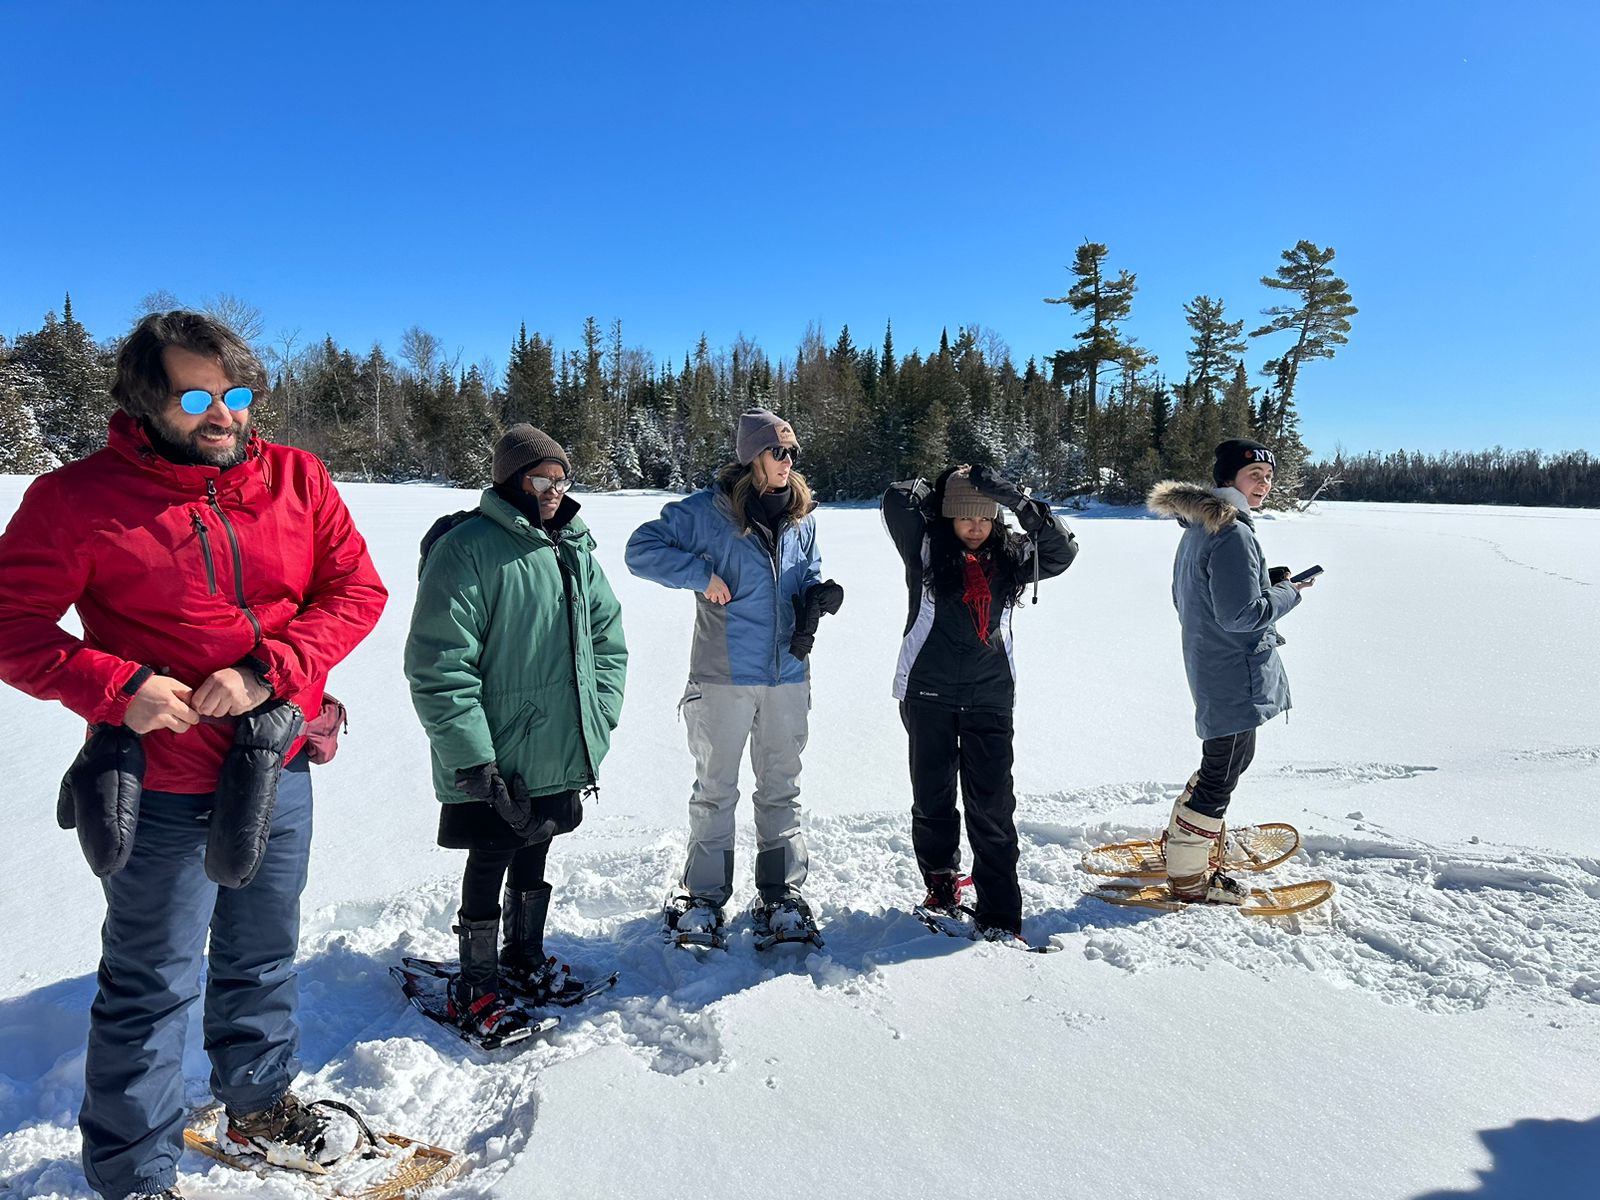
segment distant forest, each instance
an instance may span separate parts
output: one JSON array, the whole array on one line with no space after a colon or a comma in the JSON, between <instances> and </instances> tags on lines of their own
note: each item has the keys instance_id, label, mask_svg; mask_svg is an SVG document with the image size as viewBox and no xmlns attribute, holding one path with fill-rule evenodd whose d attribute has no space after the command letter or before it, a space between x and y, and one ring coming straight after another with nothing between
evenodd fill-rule
<instances>
[{"instance_id":1,"label":"distant forest","mask_svg":"<svg viewBox=\"0 0 1600 1200\"><path fill-rule=\"evenodd\" d=\"M1278 452L1278 503L1323 498L1600 506L1600 472L1587 456L1491 453L1426 457L1402 454L1314 463L1300 438L1294 392L1300 369L1345 345L1355 309L1345 283L1333 271L1334 250L1301 240L1261 282L1272 301L1248 336L1242 320L1229 321L1222 301L1202 294L1182 307L1191 342L1179 383L1159 372L1156 358L1124 332L1137 290L1135 274L1110 268L1105 244L1086 242L1076 249L1067 292L1043 302L1063 306L1063 349L1028 357L1020 366L1001 334L981 326L946 327L930 352L897 353L893 322L864 346L847 326L833 335L811 326L791 354L776 358L747 338L714 349L704 336L678 360L662 361L625 341L621 321L584 320L576 348L521 326L511 338L505 364L465 362L419 325L403 331L393 355L379 343L359 350L287 330L268 337L260 312L246 300L225 294L193 305L225 321L256 347L273 381L251 412L263 435L316 452L341 480L427 480L467 487L486 483L492 444L508 424L528 420L566 443L580 484L594 490L643 487L683 490L703 485L730 456L735 416L751 407L771 407L793 422L804 448L800 466L821 500L871 497L892 479L931 474L950 462L989 463L1057 501L1092 495L1111 503L1138 503L1161 477L1206 478L1214 445L1227 436L1256 436ZM59 313L45 314L41 328L0 341L0 472L37 473L102 446L116 339L99 340L73 316L70 294ZM129 318L184 305L169 292L148 294ZM1269 350L1253 384L1244 358L1253 338Z\"/></svg>"},{"instance_id":2,"label":"distant forest","mask_svg":"<svg viewBox=\"0 0 1600 1200\"><path fill-rule=\"evenodd\" d=\"M1532 450L1508 451L1498 448L1486 452L1425 455L1400 451L1385 455L1373 453L1309 465L1306 473L1314 479L1332 481L1326 496L1346 500L1570 507L1600 507L1600 459L1582 451L1551 455Z\"/></svg>"}]
</instances>

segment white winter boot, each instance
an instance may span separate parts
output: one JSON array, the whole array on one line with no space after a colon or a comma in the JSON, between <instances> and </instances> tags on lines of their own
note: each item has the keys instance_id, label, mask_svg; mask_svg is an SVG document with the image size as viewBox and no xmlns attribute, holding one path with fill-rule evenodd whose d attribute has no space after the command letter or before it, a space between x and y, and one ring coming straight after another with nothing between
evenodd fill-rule
<instances>
[{"instance_id":1,"label":"white winter boot","mask_svg":"<svg viewBox=\"0 0 1600 1200\"><path fill-rule=\"evenodd\" d=\"M1198 813L1188 805L1194 780L1175 802L1164 839L1169 889L1173 898L1187 902L1243 904L1248 897L1248 889L1218 869L1225 824L1223 820Z\"/></svg>"}]
</instances>

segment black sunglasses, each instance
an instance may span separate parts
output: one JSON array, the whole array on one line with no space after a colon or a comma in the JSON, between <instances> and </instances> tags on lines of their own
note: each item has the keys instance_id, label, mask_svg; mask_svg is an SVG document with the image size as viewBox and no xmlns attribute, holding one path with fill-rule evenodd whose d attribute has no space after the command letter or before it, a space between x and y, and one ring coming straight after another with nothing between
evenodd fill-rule
<instances>
[{"instance_id":1,"label":"black sunglasses","mask_svg":"<svg viewBox=\"0 0 1600 1200\"><path fill-rule=\"evenodd\" d=\"M788 461L792 463L798 461L800 451L798 446L790 447L781 445L769 449L774 460L779 462Z\"/></svg>"}]
</instances>

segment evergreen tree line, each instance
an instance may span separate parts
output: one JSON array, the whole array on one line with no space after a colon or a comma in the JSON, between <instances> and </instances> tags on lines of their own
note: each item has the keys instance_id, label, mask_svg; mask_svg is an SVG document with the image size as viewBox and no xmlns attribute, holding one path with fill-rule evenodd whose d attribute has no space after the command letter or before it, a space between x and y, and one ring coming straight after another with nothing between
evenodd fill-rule
<instances>
[{"instance_id":1,"label":"evergreen tree line","mask_svg":"<svg viewBox=\"0 0 1600 1200\"><path fill-rule=\"evenodd\" d=\"M891 479L930 474L952 461L989 464L1055 498L1094 494L1114 503L1137 503L1160 477L1207 478L1213 446L1227 436L1256 436L1278 452L1278 495L1287 501L1312 491L1294 398L1300 368L1345 344L1355 306L1332 266L1335 251L1301 240L1261 282L1279 302L1261 310L1265 321L1247 335L1218 299L1201 294L1182 307L1191 340L1176 383L1127 331L1138 281L1127 269L1112 270L1106 245L1086 241L1075 250L1067 293L1044 302L1066 308L1069 347L1017 362L999 333L977 325L941 330L933 352L897 353L892 323L864 347L847 326L832 337L808 327L791 356L776 358L747 338L714 350L704 336L678 361L658 362L649 351L626 344L621 321L584 320L576 348L522 326L510 340L506 364L464 363L420 325L404 331L393 357L380 343L361 350L284 333L266 340L258 310L234 296L215 297L201 306L251 340L268 366L273 384L252 412L264 435L317 452L339 479L392 480L424 479L475 487L487 479L493 442L511 422L529 421L567 442L580 484L597 490L638 487L684 490L703 485L731 455L732 429L741 410L770 406L793 422L804 446L802 468L821 499L869 498ZM115 342L99 342L74 318L69 296L60 316L47 314L40 329L0 342L0 472L38 472L102 445ZM1276 350L1252 378L1244 358L1252 338ZM151 293L134 315L179 306L170 293Z\"/></svg>"},{"instance_id":2,"label":"evergreen tree line","mask_svg":"<svg viewBox=\"0 0 1600 1200\"><path fill-rule=\"evenodd\" d=\"M1600 459L1581 451L1550 455L1535 450L1509 451L1497 447L1490 451L1425 455L1417 452L1371 453L1355 457L1337 456L1332 461L1315 463L1307 471L1313 478L1338 481L1331 494L1344 500L1569 507L1600 507Z\"/></svg>"}]
</instances>

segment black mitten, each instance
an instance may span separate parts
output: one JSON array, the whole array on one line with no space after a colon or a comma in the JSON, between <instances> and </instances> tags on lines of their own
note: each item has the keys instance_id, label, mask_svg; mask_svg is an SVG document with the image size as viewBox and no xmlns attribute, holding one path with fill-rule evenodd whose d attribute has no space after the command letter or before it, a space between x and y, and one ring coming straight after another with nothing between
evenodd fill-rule
<instances>
[{"instance_id":1,"label":"black mitten","mask_svg":"<svg viewBox=\"0 0 1600 1200\"><path fill-rule=\"evenodd\" d=\"M139 736L123 725L96 724L66 773L58 795L57 820L62 829L76 829L81 848L95 876L104 878L122 869L131 853L136 832L145 768L145 755Z\"/></svg>"},{"instance_id":2,"label":"black mitten","mask_svg":"<svg viewBox=\"0 0 1600 1200\"><path fill-rule=\"evenodd\" d=\"M209 821L205 865L206 876L224 887L239 888L249 884L263 861L275 807L279 780L287 752L304 727L304 716L297 705L283 700L270 700L236 719L233 744L223 762Z\"/></svg>"}]
</instances>

